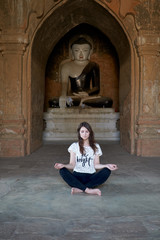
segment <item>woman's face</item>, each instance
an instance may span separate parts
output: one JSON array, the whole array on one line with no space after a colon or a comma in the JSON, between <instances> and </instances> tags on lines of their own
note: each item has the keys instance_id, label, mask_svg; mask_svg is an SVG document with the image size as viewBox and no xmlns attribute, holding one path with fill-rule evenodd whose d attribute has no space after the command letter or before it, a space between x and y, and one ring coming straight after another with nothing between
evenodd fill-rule
<instances>
[{"instance_id":1,"label":"woman's face","mask_svg":"<svg viewBox=\"0 0 160 240\"><path fill-rule=\"evenodd\" d=\"M90 133L87 128L83 127L81 127L80 132L80 136L83 140L87 140L89 137Z\"/></svg>"},{"instance_id":2,"label":"woman's face","mask_svg":"<svg viewBox=\"0 0 160 240\"><path fill-rule=\"evenodd\" d=\"M88 59L88 58L90 54L91 48L89 44L74 44L72 47L72 53L75 61L76 60L83 61Z\"/></svg>"}]
</instances>

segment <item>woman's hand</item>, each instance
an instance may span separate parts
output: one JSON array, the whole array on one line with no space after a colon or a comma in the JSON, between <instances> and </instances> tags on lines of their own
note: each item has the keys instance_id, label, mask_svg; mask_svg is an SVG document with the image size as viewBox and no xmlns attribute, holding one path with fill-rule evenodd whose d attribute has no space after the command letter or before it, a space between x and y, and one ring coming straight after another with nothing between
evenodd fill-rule
<instances>
[{"instance_id":1,"label":"woman's hand","mask_svg":"<svg viewBox=\"0 0 160 240\"><path fill-rule=\"evenodd\" d=\"M64 164L59 163L55 163L54 167L57 169L61 169L61 168L65 167Z\"/></svg>"},{"instance_id":2,"label":"woman's hand","mask_svg":"<svg viewBox=\"0 0 160 240\"><path fill-rule=\"evenodd\" d=\"M113 170L117 170L118 169L117 165L113 164L106 164L106 167L109 169L113 171Z\"/></svg>"}]
</instances>

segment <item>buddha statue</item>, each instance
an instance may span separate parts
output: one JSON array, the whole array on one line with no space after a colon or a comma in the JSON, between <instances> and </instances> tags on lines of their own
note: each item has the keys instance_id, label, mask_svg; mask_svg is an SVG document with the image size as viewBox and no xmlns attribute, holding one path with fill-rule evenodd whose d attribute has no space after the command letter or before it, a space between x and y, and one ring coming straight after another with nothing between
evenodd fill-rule
<instances>
[{"instance_id":1,"label":"buddha statue","mask_svg":"<svg viewBox=\"0 0 160 240\"><path fill-rule=\"evenodd\" d=\"M62 85L62 93L59 99L59 104L60 108L65 108L66 106L71 107L76 106L83 107L94 107L103 108L112 107L113 102L111 98L99 96L100 88L100 72L98 64L90 61L90 57L92 50L92 46L90 42L84 38L81 37L72 43L71 48L72 60L65 63L61 66L60 74Z\"/></svg>"}]
</instances>

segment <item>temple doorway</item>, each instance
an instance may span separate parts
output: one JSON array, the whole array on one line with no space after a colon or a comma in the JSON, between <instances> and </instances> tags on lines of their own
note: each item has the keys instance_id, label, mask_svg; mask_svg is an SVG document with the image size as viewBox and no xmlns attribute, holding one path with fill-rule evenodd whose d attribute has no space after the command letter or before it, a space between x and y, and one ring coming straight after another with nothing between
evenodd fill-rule
<instances>
[{"instance_id":1,"label":"temple doorway","mask_svg":"<svg viewBox=\"0 0 160 240\"><path fill-rule=\"evenodd\" d=\"M47 18L44 19L35 34L32 45L31 58L31 107L30 116L31 120L30 131L30 141L28 142L30 151L31 152L40 146L42 142L43 124L43 114L46 110L48 106L48 102L50 98L59 96L61 91L61 85L59 81L58 65L68 54L68 43L71 37L78 33L88 34L92 37L94 44L94 50L92 58L100 63L101 71L101 80L102 78L101 94L109 94L109 96L113 98L113 107L115 111L120 113L120 138L121 144L125 147L127 151L132 152L134 142L131 131L131 111L129 106L131 105L131 53L129 41L127 37L127 34L118 21L108 10L100 6L98 3L90 1L79 8L73 2L70 7L69 1L61 6L49 13ZM58 16L63 14L63 21ZM127 110L124 115L124 109L128 109ZM67 9L68 9L70 14L68 14ZM66 11L63 10L65 6Z\"/></svg>"},{"instance_id":2,"label":"temple doorway","mask_svg":"<svg viewBox=\"0 0 160 240\"><path fill-rule=\"evenodd\" d=\"M45 94L44 115L45 127L43 137L43 139L48 141L55 140L59 140L76 139L76 131L77 127L81 121L86 121L90 123L94 129L96 140L119 140L120 137L119 130L119 61L117 52L109 38L96 28L88 24L83 23L70 30L56 45L49 57L46 68L45 87ZM89 59L90 64L95 63L99 65L99 73L100 89L98 94L96 94L98 102L95 97L92 100L92 95L87 97L90 99L92 106L85 105L79 106L70 106L68 104L65 110L60 109L59 102L63 86L63 83L61 79L60 66L67 61L73 61L71 54L70 42L71 44L73 39L77 40L80 36L83 42L85 36L92 44L91 55ZM99 96L103 99L107 99L107 104L99 103ZM95 75L96 68L93 71L93 75ZM93 76L95 82L97 76ZM70 85L70 81L68 81L68 85ZM101 105L101 104L103 105L103 110Z\"/></svg>"}]
</instances>

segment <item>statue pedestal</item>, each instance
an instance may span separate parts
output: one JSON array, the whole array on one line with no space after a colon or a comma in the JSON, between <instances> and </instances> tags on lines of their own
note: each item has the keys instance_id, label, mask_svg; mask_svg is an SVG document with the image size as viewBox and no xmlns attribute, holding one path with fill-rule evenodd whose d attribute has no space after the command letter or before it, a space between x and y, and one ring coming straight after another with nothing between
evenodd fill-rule
<instances>
[{"instance_id":1,"label":"statue pedestal","mask_svg":"<svg viewBox=\"0 0 160 240\"><path fill-rule=\"evenodd\" d=\"M92 108L84 109L78 108L74 107L76 108L67 108L63 109L57 108L49 108L47 112L44 113L44 119L46 122L46 127L43 133L43 140L47 141L60 140L77 140L77 128L80 123L84 121L88 122L92 127L93 130L95 134L95 139L98 140L119 140L120 138L120 134L118 130L116 125L117 121L119 118L119 113L115 112L114 109L110 108Z\"/></svg>"}]
</instances>

